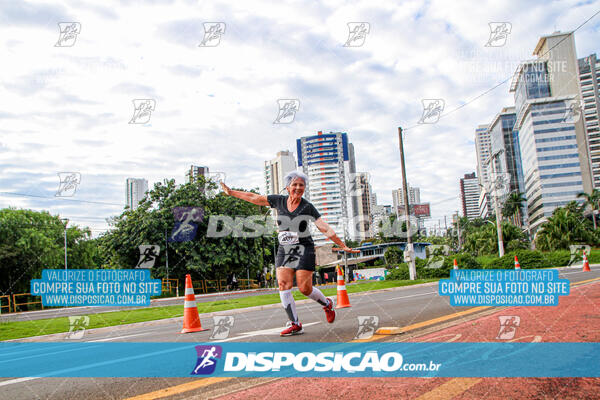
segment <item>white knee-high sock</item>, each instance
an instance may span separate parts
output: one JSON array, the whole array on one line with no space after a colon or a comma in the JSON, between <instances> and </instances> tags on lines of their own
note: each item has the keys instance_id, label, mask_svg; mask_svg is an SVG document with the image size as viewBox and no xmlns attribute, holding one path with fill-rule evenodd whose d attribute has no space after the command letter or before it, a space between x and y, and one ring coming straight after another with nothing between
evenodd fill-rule
<instances>
[{"instance_id":1,"label":"white knee-high sock","mask_svg":"<svg viewBox=\"0 0 600 400\"><path fill-rule=\"evenodd\" d=\"M327 299L321 291L317 288L313 287L311 293L308 297L312 299L322 305L325 306L327 305Z\"/></svg>"},{"instance_id":2,"label":"white knee-high sock","mask_svg":"<svg viewBox=\"0 0 600 400\"><path fill-rule=\"evenodd\" d=\"M286 312L290 321L297 324L298 323L298 319L295 302L291 289L287 290L279 291L281 301L282 305Z\"/></svg>"}]
</instances>

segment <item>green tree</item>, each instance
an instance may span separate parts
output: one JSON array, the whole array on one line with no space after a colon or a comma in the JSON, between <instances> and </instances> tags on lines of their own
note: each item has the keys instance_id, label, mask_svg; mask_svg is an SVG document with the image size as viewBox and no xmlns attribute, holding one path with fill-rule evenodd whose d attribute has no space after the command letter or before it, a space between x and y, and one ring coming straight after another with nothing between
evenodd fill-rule
<instances>
[{"instance_id":1,"label":"green tree","mask_svg":"<svg viewBox=\"0 0 600 400\"><path fill-rule=\"evenodd\" d=\"M54 216L45 211L41 212L30 210L8 208L0 210L0 292L4 294L29 292L30 280L41 277L41 269L64 268L64 225L59 216ZM100 261L95 244L91 239L91 231L87 228L82 228L74 225L67 228L67 240L68 268L83 269L97 267Z\"/></svg>"},{"instance_id":2,"label":"green tree","mask_svg":"<svg viewBox=\"0 0 600 400\"><path fill-rule=\"evenodd\" d=\"M498 254L498 237L495 222L491 222L477 228L472 228L468 229L463 248L465 251L475 256L488 255L494 255ZM526 234L518 227L506 222L501 222L504 246L506 251L529 248Z\"/></svg>"},{"instance_id":3,"label":"green tree","mask_svg":"<svg viewBox=\"0 0 600 400\"><path fill-rule=\"evenodd\" d=\"M597 228L597 224L596 217L595 213L600 209L600 191L597 189L593 189L592 193L588 193L582 192L577 195L578 198L584 198L586 205L590 206L592 211L593 225L594 230L598 229Z\"/></svg>"},{"instance_id":4,"label":"green tree","mask_svg":"<svg viewBox=\"0 0 600 400\"><path fill-rule=\"evenodd\" d=\"M574 200L563 207L556 208L546 222L542 224L536 236L535 242L537 249L544 251L552 251L560 249L569 249L569 246L575 244L593 244L597 243L597 239L592 229L591 223L583 215L582 207L579 207Z\"/></svg>"},{"instance_id":5,"label":"green tree","mask_svg":"<svg viewBox=\"0 0 600 400\"><path fill-rule=\"evenodd\" d=\"M391 246L387 248L384 254L385 261L387 265L398 264L402 262L403 262L403 251L401 250L397 247L393 245L391 245Z\"/></svg>"},{"instance_id":6,"label":"green tree","mask_svg":"<svg viewBox=\"0 0 600 400\"><path fill-rule=\"evenodd\" d=\"M254 237L235 237L231 234L227 234L222 237L208 237L206 233L210 220L231 218L234 222L234 230L251 232L242 226L242 218L249 216L258 216L257 220L266 216L270 210L238 199L220 194L212 198L205 195L208 191L216 188L215 183L203 181L195 184L188 184L177 187L174 180L166 180L162 183L158 183L149 191L145 200L134 210L127 209L111 221L112 229L100 238L107 266L115 268L131 268L137 264L139 255L138 246L144 244L160 245L161 251L152 271L155 278L166 277L166 242L175 225L173 211L174 207L201 207L204 211L203 219L198 224L196 236L193 240L185 242L168 242L169 277L183 280L186 273L191 273L195 279L224 279L230 272L234 272L240 277L245 277L248 270L250 277L255 277L256 271L274 262L273 257L274 234L264 236L259 234ZM217 224L218 231L223 230L223 224ZM274 224L271 220L270 226L274 229Z\"/></svg>"},{"instance_id":7,"label":"green tree","mask_svg":"<svg viewBox=\"0 0 600 400\"><path fill-rule=\"evenodd\" d=\"M522 226L521 217L522 210L523 208L523 204L526 200L522 192L511 192L507 197L505 201L503 206L502 213L505 217L510 217L513 224L519 227Z\"/></svg>"}]
</instances>

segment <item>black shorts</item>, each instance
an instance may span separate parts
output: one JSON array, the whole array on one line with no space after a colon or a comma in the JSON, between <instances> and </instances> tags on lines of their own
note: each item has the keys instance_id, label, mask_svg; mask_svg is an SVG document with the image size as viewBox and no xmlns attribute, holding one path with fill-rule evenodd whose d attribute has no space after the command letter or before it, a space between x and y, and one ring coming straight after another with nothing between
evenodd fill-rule
<instances>
[{"instance_id":1,"label":"black shorts","mask_svg":"<svg viewBox=\"0 0 600 400\"><path fill-rule=\"evenodd\" d=\"M315 271L316 257L314 245L304 245L300 244L290 245L281 245L280 243L276 257L276 267L280 267L291 268L297 270L302 270Z\"/></svg>"}]
</instances>

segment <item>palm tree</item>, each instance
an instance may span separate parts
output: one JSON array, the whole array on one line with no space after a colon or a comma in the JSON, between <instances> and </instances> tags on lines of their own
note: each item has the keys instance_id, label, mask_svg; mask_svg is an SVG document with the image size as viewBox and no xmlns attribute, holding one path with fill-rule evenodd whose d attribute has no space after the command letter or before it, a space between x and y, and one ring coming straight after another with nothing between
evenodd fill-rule
<instances>
[{"instance_id":1,"label":"palm tree","mask_svg":"<svg viewBox=\"0 0 600 400\"><path fill-rule=\"evenodd\" d=\"M594 236L589 226L589 221L583 218L582 211L574 200L563 207L556 208L546 222L542 224L540 229L536 237L536 247L543 251L547 250L568 249L571 244L595 242Z\"/></svg>"},{"instance_id":2,"label":"palm tree","mask_svg":"<svg viewBox=\"0 0 600 400\"><path fill-rule=\"evenodd\" d=\"M594 230L596 230L597 226L595 213L600 207L600 191L597 189L593 189L592 194L588 193L582 192L577 195L578 198L585 198L585 203L590 206L592 210L592 214Z\"/></svg>"},{"instance_id":3,"label":"palm tree","mask_svg":"<svg viewBox=\"0 0 600 400\"><path fill-rule=\"evenodd\" d=\"M513 224L520 227L521 225L521 213L523 206L523 204L526 200L522 192L511 192L507 198L503 206L502 214L506 216L511 216Z\"/></svg>"}]
</instances>

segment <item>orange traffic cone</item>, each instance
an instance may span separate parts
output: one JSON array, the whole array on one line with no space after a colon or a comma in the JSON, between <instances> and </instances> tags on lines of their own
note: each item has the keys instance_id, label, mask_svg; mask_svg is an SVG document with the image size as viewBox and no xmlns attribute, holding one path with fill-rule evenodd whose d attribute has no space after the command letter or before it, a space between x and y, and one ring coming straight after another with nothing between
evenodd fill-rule
<instances>
[{"instance_id":1,"label":"orange traffic cone","mask_svg":"<svg viewBox=\"0 0 600 400\"><path fill-rule=\"evenodd\" d=\"M583 251L583 270L581 271L588 272L586 271L591 271L587 257L585 251Z\"/></svg>"},{"instance_id":2,"label":"orange traffic cone","mask_svg":"<svg viewBox=\"0 0 600 400\"><path fill-rule=\"evenodd\" d=\"M453 269L456 270L458 270L457 260L455 258L453 264Z\"/></svg>"},{"instance_id":3,"label":"orange traffic cone","mask_svg":"<svg viewBox=\"0 0 600 400\"><path fill-rule=\"evenodd\" d=\"M200 321L199 314L197 308L190 274L187 274L186 277L185 292L184 311L183 328L181 333L187 333L203 331L208 329L202 329Z\"/></svg>"},{"instance_id":4,"label":"orange traffic cone","mask_svg":"<svg viewBox=\"0 0 600 400\"><path fill-rule=\"evenodd\" d=\"M517 256L515 254L515 260L514 262L515 266L515 270L519 270L521 269L520 266Z\"/></svg>"},{"instance_id":5,"label":"orange traffic cone","mask_svg":"<svg viewBox=\"0 0 600 400\"><path fill-rule=\"evenodd\" d=\"M336 268L337 272L337 303L336 308L342 308L351 307L348 296L345 284L343 273L341 267L337 266Z\"/></svg>"}]
</instances>

